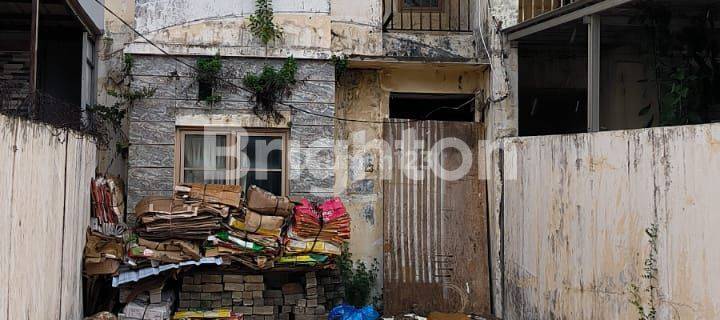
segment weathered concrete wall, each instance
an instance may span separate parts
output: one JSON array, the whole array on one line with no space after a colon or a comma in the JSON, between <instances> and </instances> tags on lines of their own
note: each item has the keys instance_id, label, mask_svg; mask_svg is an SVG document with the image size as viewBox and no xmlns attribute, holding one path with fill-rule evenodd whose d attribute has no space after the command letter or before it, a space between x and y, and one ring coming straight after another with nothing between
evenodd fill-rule
<instances>
[{"instance_id":1,"label":"weathered concrete wall","mask_svg":"<svg viewBox=\"0 0 720 320\"><path fill-rule=\"evenodd\" d=\"M97 103L106 106L111 106L119 100L108 94L108 91L116 90L116 82L120 79L119 72L122 68L124 48L128 44L132 42L136 35L116 17L110 14L105 14L105 22L104 35L96 45L98 51L97 76ZM116 142L123 142L122 133L111 132L112 136L107 148L98 149L98 171L121 177L124 181L127 177L127 160L116 148ZM131 25L134 25L135 9L135 0L106 0L105 5ZM127 120L122 123L122 130L127 134Z\"/></svg>"},{"instance_id":2,"label":"weathered concrete wall","mask_svg":"<svg viewBox=\"0 0 720 320\"><path fill-rule=\"evenodd\" d=\"M336 131L335 136L338 142L335 191L348 200L348 210L353 220L350 248L354 258L370 263L374 260L378 261L382 272L383 242L383 179L386 168L382 168L383 150L383 123L372 123L336 121ZM338 83L336 97L337 115L342 118L375 121L382 121L388 118L390 92L455 93L471 94L480 90L486 81L483 74L476 69L459 66L446 67L419 65L379 70L349 70ZM377 281L379 289L382 285L382 273Z\"/></svg>"},{"instance_id":3,"label":"weathered concrete wall","mask_svg":"<svg viewBox=\"0 0 720 320\"><path fill-rule=\"evenodd\" d=\"M312 58L325 59L330 57L331 36L330 29L330 0L285 0L273 1L276 24L283 29L283 38L270 43L266 49L252 34L249 30L247 18L255 11L255 1L209 0L136 0L136 28L168 52L183 55L212 55L218 52L224 56L260 56L285 57L292 55L298 58ZM158 50L150 45L139 40L128 47L127 51L137 54L159 54Z\"/></svg>"},{"instance_id":4,"label":"weathered concrete wall","mask_svg":"<svg viewBox=\"0 0 720 320\"><path fill-rule=\"evenodd\" d=\"M518 1L492 0L484 0L485 5L481 9L482 20L485 25L484 33L486 41L482 43L481 50L486 50L486 54L489 58L490 66L486 94L486 99L489 103L485 112L486 138L490 143L499 138L518 136L518 65L517 48L513 48L501 31L505 27L515 24L517 20L518 6ZM502 209L501 201L502 193L501 184L497 183L493 184L488 183L488 191L489 229L492 291L493 303L493 314L499 317L504 315L503 293L501 289L503 270L501 240L502 235L501 224L498 218ZM488 169L486 173L489 181L495 181L502 178L499 171L490 165L498 161L496 148L487 148Z\"/></svg>"},{"instance_id":5,"label":"weathered concrete wall","mask_svg":"<svg viewBox=\"0 0 720 320\"><path fill-rule=\"evenodd\" d=\"M517 92L518 83L517 48L513 48L501 30L507 26L514 24L517 19L517 1L487 0L487 17L484 21L487 31L486 42L482 44L482 49L487 51L491 68L488 80L488 90L486 95L490 103L486 116L487 122L487 131L486 138L491 141L501 137L516 136L518 131Z\"/></svg>"},{"instance_id":6,"label":"weathered concrete wall","mask_svg":"<svg viewBox=\"0 0 720 320\"><path fill-rule=\"evenodd\" d=\"M349 55L380 56L383 54L382 47L382 16L383 12L382 5L382 0L370 0L366 1L346 0L331 0L332 36L332 51Z\"/></svg>"},{"instance_id":7,"label":"weathered concrete wall","mask_svg":"<svg viewBox=\"0 0 720 320\"><path fill-rule=\"evenodd\" d=\"M382 264L383 214L383 186L381 160L382 154L382 124L337 121L335 137L339 142L343 142L338 149L336 172L336 191L347 199L348 211L352 218L350 250L354 258L371 264L375 259ZM372 70L352 70L346 74L338 84L336 97L337 115L342 118L381 121L386 118L387 111L386 102L388 98L381 88L379 72ZM382 285L382 268L381 266L377 284L380 289Z\"/></svg>"},{"instance_id":8,"label":"weathered concrete wall","mask_svg":"<svg viewBox=\"0 0 720 320\"><path fill-rule=\"evenodd\" d=\"M720 125L701 125L561 136L504 139L499 142L505 146L502 192L504 210L493 217L502 228L500 245L505 257L500 261L505 280L494 285L503 289L504 319L637 319L637 310L629 302L628 288L631 283L646 288L647 281L640 276L651 245L643 230L655 223L659 226L657 266L658 302L658 319L715 319L719 317L720 279L715 271L720 267L720 254L716 248L720 218L716 213L720 200L714 191L720 175Z\"/></svg>"},{"instance_id":9,"label":"weathered concrete wall","mask_svg":"<svg viewBox=\"0 0 720 320\"><path fill-rule=\"evenodd\" d=\"M414 32L387 32L382 35L384 56L403 58L422 58L435 61L476 61L477 57L476 45L474 33L444 33L438 34L434 33Z\"/></svg>"},{"instance_id":10,"label":"weathered concrete wall","mask_svg":"<svg viewBox=\"0 0 720 320\"><path fill-rule=\"evenodd\" d=\"M151 1L147 0L136 0L135 20L137 29L168 52L183 55L211 55L217 52L225 56L260 56L283 57L290 55L300 58L327 59L334 53L359 56L431 59L435 61L477 61L482 55L478 55L475 32L382 32L383 11L382 0L354 1L344 0L308 0L296 1L284 0L274 1L275 21L285 31L282 39L271 42L266 49L249 31L247 18L254 12L254 1L170 0ZM136 54L158 54L159 50L138 38L126 51ZM479 6L473 6L469 14L473 17L477 16ZM475 30L483 25L477 19L471 19Z\"/></svg>"},{"instance_id":11,"label":"weathered concrete wall","mask_svg":"<svg viewBox=\"0 0 720 320\"><path fill-rule=\"evenodd\" d=\"M0 184L0 218L3 222L0 226L0 282L0 319L81 319L83 315L82 272L82 260L86 229L90 219L90 183L95 174L97 148L92 138L73 132L69 132L46 125L0 115Z\"/></svg>"},{"instance_id":12,"label":"weathered concrete wall","mask_svg":"<svg viewBox=\"0 0 720 320\"><path fill-rule=\"evenodd\" d=\"M279 127L289 129L289 193L295 195L325 198L332 195L335 181L333 144L334 124L332 120L300 113L291 114L287 106L281 109L288 117L287 121L278 124L262 122L253 113L250 93L233 88L222 88L218 91L223 100L211 107L205 101L197 101L197 82L193 76L193 70L169 57L152 56L136 56L133 69L134 87L157 87L155 96L141 101L130 112L130 142L128 178L128 207L130 211L142 197L155 194L170 195L174 181L174 164L176 125L254 127ZM302 109L330 116L334 115L335 91L334 68L329 62L305 60L300 60L297 77L300 81L285 100ZM284 62L280 59L223 58L223 73L230 73L229 80L239 85L245 73L259 71L266 62L277 66ZM196 58L182 57L182 61L194 67Z\"/></svg>"}]
</instances>

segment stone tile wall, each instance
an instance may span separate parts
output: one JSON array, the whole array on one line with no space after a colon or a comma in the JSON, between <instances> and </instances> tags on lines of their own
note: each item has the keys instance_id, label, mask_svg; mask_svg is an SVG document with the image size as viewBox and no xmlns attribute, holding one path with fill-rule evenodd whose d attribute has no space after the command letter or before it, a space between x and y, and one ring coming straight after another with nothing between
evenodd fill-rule
<instances>
[{"instance_id":1,"label":"stone tile wall","mask_svg":"<svg viewBox=\"0 0 720 320\"><path fill-rule=\"evenodd\" d=\"M133 88L152 87L157 89L156 94L151 98L138 101L129 114L129 134L130 146L128 164L128 206L130 213L142 197L150 195L171 195L174 182L174 168L176 121L180 115L227 115L252 114L251 94L229 86L220 89L222 101L211 106L205 102L197 100L198 86L193 69L184 64L195 66L197 57L173 57L146 55L134 55ZM286 106L278 109L291 112L287 155L289 166L287 174L290 194L322 199L332 195L335 178L334 172L335 156L333 149L335 125L333 120L290 110ZM284 101L299 108L330 116L335 115L335 85L334 66L329 61L309 60L298 60L298 84ZM257 72L266 64L280 66L285 60L275 59L227 57L223 59L222 77L240 86L243 76L248 72Z\"/></svg>"}]
</instances>

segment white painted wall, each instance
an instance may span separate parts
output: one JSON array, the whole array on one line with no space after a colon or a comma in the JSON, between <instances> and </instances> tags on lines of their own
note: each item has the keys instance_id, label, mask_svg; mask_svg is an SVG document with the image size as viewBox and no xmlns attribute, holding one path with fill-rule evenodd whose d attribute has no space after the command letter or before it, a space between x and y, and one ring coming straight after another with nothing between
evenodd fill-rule
<instances>
[{"instance_id":1,"label":"white painted wall","mask_svg":"<svg viewBox=\"0 0 720 320\"><path fill-rule=\"evenodd\" d=\"M720 242L717 185L720 177L720 125L700 125L574 135L502 139L500 143L505 145L502 196L503 212L495 211L492 217L502 241L496 248L505 253L500 268L504 272L503 319L626 319L637 318L636 309L629 303L628 286L632 284L643 285L647 282L641 278L643 263L651 247L643 230L656 222L659 226L658 284L659 290L658 319L717 319L720 315L720 253L716 244ZM495 276L495 288L503 287Z\"/></svg>"},{"instance_id":2,"label":"white painted wall","mask_svg":"<svg viewBox=\"0 0 720 320\"><path fill-rule=\"evenodd\" d=\"M85 234L90 215L90 180L94 175L96 163L96 144L88 137L55 129L43 124L39 124L0 115L0 222L0 301L0 319L81 319L83 314L82 301L82 257L85 240Z\"/></svg>"}]
</instances>

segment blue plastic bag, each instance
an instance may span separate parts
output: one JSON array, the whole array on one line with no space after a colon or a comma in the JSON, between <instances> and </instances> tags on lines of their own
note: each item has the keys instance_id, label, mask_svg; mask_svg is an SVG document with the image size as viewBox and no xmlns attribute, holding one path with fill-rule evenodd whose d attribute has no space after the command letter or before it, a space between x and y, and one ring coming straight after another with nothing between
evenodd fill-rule
<instances>
[{"instance_id":1,"label":"blue plastic bag","mask_svg":"<svg viewBox=\"0 0 720 320\"><path fill-rule=\"evenodd\" d=\"M328 320L376 320L381 317L378 312L371 306L366 306L362 308L356 308L350 305L346 304L340 304L332 309L328 317Z\"/></svg>"}]
</instances>

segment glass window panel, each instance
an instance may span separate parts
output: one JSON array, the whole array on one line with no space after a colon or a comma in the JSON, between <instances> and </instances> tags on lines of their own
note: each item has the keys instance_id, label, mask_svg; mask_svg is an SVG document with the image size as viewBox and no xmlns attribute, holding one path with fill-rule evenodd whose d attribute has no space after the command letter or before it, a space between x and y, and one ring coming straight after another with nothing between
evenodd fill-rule
<instances>
[{"instance_id":1,"label":"glass window panel","mask_svg":"<svg viewBox=\"0 0 720 320\"><path fill-rule=\"evenodd\" d=\"M282 151L283 145L281 137L265 136L245 136L241 137L240 145L246 147L241 151L244 151L247 157L243 159L241 166L244 169L282 169Z\"/></svg>"},{"instance_id":2,"label":"glass window panel","mask_svg":"<svg viewBox=\"0 0 720 320\"><path fill-rule=\"evenodd\" d=\"M226 151L227 141L227 136L222 135L185 134L184 153L184 160L183 158L184 167L189 168L218 169L227 169L227 163Z\"/></svg>"},{"instance_id":3,"label":"glass window panel","mask_svg":"<svg viewBox=\"0 0 720 320\"><path fill-rule=\"evenodd\" d=\"M256 185L277 195L282 195L282 172L260 172L250 171L245 178L245 186L246 190L250 185Z\"/></svg>"},{"instance_id":4,"label":"glass window panel","mask_svg":"<svg viewBox=\"0 0 720 320\"><path fill-rule=\"evenodd\" d=\"M184 170L184 183L195 183L218 184L227 184L226 174L226 170Z\"/></svg>"}]
</instances>

